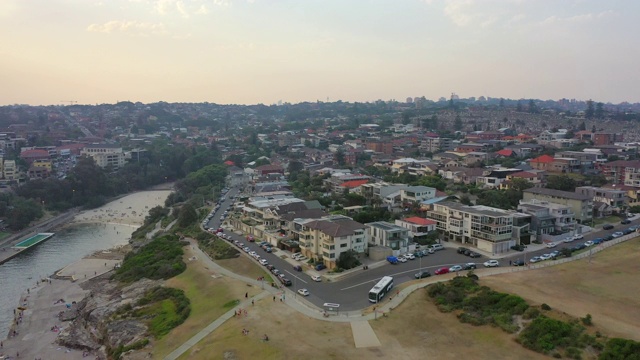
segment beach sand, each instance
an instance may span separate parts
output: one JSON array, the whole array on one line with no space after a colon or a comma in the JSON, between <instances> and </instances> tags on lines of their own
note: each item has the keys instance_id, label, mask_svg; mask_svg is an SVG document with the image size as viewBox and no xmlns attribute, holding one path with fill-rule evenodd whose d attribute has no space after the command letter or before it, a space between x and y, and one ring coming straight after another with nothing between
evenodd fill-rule
<instances>
[{"instance_id":1,"label":"beach sand","mask_svg":"<svg viewBox=\"0 0 640 360\"><path fill-rule=\"evenodd\" d=\"M84 357L81 350L67 349L56 344L55 341L59 331L55 331L54 326L63 328L69 324L58 319L58 314L74 301L80 301L88 292L79 286L84 282L113 270L114 266L122 260L124 253L120 248L97 252L67 266L55 274L70 279L47 279L31 286L19 299L19 305L27 309L23 311L21 322L13 327L17 332L17 336L9 336L3 343L0 349L0 357L15 358L18 352L21 358L30 359L40 358L49 360L76 359L94 359L95 355ZM88 210L77 215L71 223L105 223L121 224L137 227L141 225L149 210L158 205L162 206L170 191L145 191L129 195L94 210ZM17 318L21 311L16 310Z\"/></svg>"},{"instance_id":2,"label":"beach sand","mask_svg":"<svg viewBox=\"0 0 640 360\"><path fill-rule=\"evenodd\" d=\"M167 190L160 190L156 191L146 191L134 193L109 203L99 208L80 212L71 223L99 223L108 224L110 223L128 225L138 227L143 224L144 220L150 209L156 206L163 206L166 199L171 192Z\"/></svg>"}]
</instances>

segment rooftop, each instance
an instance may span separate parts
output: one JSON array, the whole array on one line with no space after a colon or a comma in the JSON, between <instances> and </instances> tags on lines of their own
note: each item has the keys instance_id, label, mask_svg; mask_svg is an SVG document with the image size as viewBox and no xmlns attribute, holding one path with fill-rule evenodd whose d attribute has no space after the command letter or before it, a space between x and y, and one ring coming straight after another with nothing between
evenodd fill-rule
<instances>
[{"instance_id":1,"label":"rooftop","mask_svg":"<svg viewBox=\"0 0 640 360\"><path fill-rule=\"evenodd\" d=\"M523 193L539 194L542 195L551 196L559 198L564 198L578 200L591 200L591 197L584 195L572 192L558 190L545 188L531 188L523 191Z\"/></svg>"}]
</instances>

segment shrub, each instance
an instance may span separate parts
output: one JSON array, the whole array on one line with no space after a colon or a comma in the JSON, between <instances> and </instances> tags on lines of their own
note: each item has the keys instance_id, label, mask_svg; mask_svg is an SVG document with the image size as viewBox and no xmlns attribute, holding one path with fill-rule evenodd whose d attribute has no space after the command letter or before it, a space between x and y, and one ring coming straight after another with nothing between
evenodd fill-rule
<instances>
[{"instance_id":1,"label":"shrub","mask_svg":"<svg viewBox=\"0 0 640 360\"><path fill-rule=\"evenodd\" d=\"M571 346L582 347L579 340L583 328L578 325L568 323L543 316L539 316L530 323L519 335L518 340L525 347L538 352L547 353L553 350L557 347L562 347L566 348Z\"/></svg>"},{"instance_id":2,"label":"shrub","mask_svg":"<svg viewBox=\"0 0 640 360\"><path fill-rule=\"evenodd\" d=\"M581 318L582 323L587 326L591 326L592 324L592 316L589 314L588 314L583 318Z\"/></svg>"},{"instance_id":3,"label":"shrub","mask_svg":"<svg viewBox=\"0 0 640 360\"><path fill-rule=\"evenodd\" d=\"M541 315L540 310L534 307L529 307L523 314L523 318L526 319L534 319Z\"/></svg>"},{"instance_id":4,"label":"shrub","mask_svg":"<svg viewBox=\"0 0 640 360\"><path fill-rule=\"evenodd\" d=\"M551 308L548 304L544 303L541 305L541 309L547 311L551 310Z\"/></svg>"},{"instance_id":5,"label":"shrub","mask_svg":"<svg viewBox=\"0 0 640 360\"><path fill-rule=\"evenodd\" d=\"M153 279L166 279L179 274L187 268L182 258L184 253L182 248L183 243L179 242L177 236L173 235L166 235L155 239L150 242L136 251L127 254L120 268L116 270L114 277L115 279L126 283L130 283L144 278Z\"/></svg>"},{"instance_id":6,"label":"shrub","mask_svg":"<svg viewBox=\"0 0 640 360\"><path fill-rule=\"evenodd\" d=\"M612 338L605 344L604 351L600 355L598 359L601 360L640 360L640 343L633 340L618 338Z\"/></svg>"}]
</instances>

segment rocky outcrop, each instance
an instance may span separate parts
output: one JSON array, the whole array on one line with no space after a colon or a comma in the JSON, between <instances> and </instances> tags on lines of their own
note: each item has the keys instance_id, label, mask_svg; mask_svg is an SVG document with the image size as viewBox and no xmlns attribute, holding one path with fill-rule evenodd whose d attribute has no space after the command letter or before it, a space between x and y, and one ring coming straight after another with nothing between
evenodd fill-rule
<instances>
[{"instance_id":1,"label":"rocky outcrop","mask_svg":"<svg viewBox=\"0 0 640 360\"><path fill-rule=\"evenodd\" d=\"M118 317L120 308L128 304L134 305L149 289L161 285L163 282L144 279L125 287L119 287L117 283L111 282L107 279L101 279L89 285L91 289L90 294L77 304L77 316L59 335L57 341L60 345L72 348L96 351L101 358L107 358L107 350L130 346L143 340L148 337L148 328L144 322L134 319L122 319Z\"/></svg>"}]
</instances>

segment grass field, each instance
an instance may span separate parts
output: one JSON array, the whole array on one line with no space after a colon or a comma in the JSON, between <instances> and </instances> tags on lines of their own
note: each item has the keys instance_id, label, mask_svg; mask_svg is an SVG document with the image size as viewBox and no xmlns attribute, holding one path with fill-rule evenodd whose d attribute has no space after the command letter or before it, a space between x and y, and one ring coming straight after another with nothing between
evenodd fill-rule
<instances>
[{"instance_id":1,"label":"grass field","mask_svg":"<svg viewBox=\"0 0 640 360\"><path fill-rule=\"evenodd\" d=\"M607 216L609 217L597 218L594 219L594 223L595 227L601 227L601 225L608 223L615 225L620 223L621 219L620 217L616 216Z\"/></svg>"},{"instance_id":2,"label":"grass field","mask_svg":"<svg viewBox=\"0 0 640 360\"><path fill-rule=\"evenodd\" d=\"M254 287L248 287L245 283L223 276L214 278L214 273L205 267L202 262L188 260L192 256L190 246L185 248L185 260L187 264L187 269L179 275L166 281L166 286L172 287L184 290L191 303L191 313L185 322L160 339L153 342L153 358L162 358L193 336L223 314L231 309L227 304L236 303L233 301L243 299L246 292L251 296L258 294L262 290Z\"/></svg>"},{"instance_id":3,"label":"grass field","mask_svg":"<svg viewBox=\"0 0 640 360\"><path fill-rule=\"evenodd\" d=\"M483 278L482 283L496 290L517 294L533 304L546 303L555 309L576 317L583 317L587 314L591 314L595 325L608 335L622 337L640 341L640 289L637 278L640 268L638 257L640 253L640 238L636 238L593 255L590 263L587 258L552 267L523 272L517 272Z\"/></svg>"},{"instance_id":4,"label":"grass field","mask_svg":"<svg viewBox=\"0 0 640 360\"><path fill-rule=\"evenodd\" d=\"M229 270L237 274L245 276L251 278L256 279L260 277L265 277L265 285L266 285L273 281L269 273L264 268L245 256L241 255L241 256L232 259L216 260L216 263Z\"/></svg>"}]
</instances>

